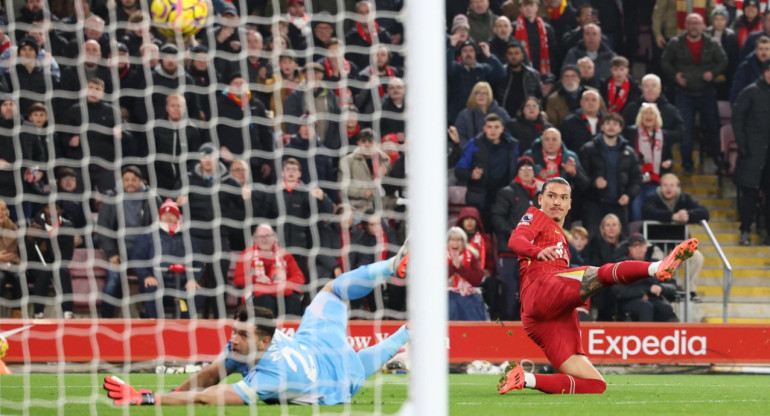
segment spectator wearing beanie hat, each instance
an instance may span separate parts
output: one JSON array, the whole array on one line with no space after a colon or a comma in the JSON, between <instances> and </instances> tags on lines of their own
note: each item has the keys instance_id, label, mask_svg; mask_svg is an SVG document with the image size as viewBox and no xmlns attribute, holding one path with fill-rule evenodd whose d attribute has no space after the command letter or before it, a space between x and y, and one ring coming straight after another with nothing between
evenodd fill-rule
<instances>
[{"instance_id":1,"label":"spectator wearing beanie hat","mask_svg":"<svg viewBox=\"0 0 770 416\"><path fill-rule=\"evenodd\" d=\"M133 269L139 280L139 293L153 295L160 291L159 296L153 296L144 302L145 308L144 317L153 319L165 317L164 307L171 298L176 298L178 305L176 318L184 318L197 317L203 300L202 296L195 294L195 290L201 287L199 283L202 277L203 265L198 259L200 254L195 239L189 239L191 252L187 253L186 244L187 237L180 223L180 211L178 205L172 199L167 199L160 207L158 216L159 229L140 236L135 243L131 256L132 261L145 264ZM170 288L186 292L186 296L180 297L168 292ZM143 266L151 263L160 257L160 267Z\"/></svg>"},{"instance_id":2,"label":"spectator wearing beanie hat","mask_svg":"<svg viewBox=\"0 0 770 416\"><path fill-rule=\"evenodd\" d=\"M580 72L576 65L569 64L565 64L562 69L560 81L557 88L548 96L547 101L546 110L548 117L548 121L557 128L561 128L562 123L568 115L580 108L580 101L585 90L593 90L599 92L594 88L582 85L580 81ZM607 109L603 99L601 99L600 109L602 113L606 113Z\"/></svg>"},{"instance_id":3,"label":"spectator wearing beanie hat","mask_svg":"<svg viewBox=\"0 0 770 416\"><path fill-rule=\"evenodd\" d=\"M59 85L49 71L48 75L42 66L37 65L37 59L39 47L35 38L27 36L21 39L17 52L18 59L14 70L6 71L3 75L4 88L13 93L16 86L18 84L20 96L19 101L20 112L22 116L26 116L29 108L34 102L39 102L39 99L32 99L35 95L44 96L46 92L47 78L51 85L55 88ZM16 82L12 78L18 78Z\"/></svg>"},{"instance_id":4,"label":"spectator wearing beanie hat","mask_svg":"<svg viewBox=\"0 0 770 416\"><path fill-rule=\"evenodd\" d=\"M447 76L449 85L448 98L448 123L453 125L459 112L464 108L473 88L478 82L483 81L494 84L504 79L505 75L505 70L499 59L491 53L489 45L485 42L480 44L481 51L486 58L486 63L478 63L475 41L467 40L461 42L456 35L452 35L447 46ZM455 60L459 50L460 62Z\"/></svg>"}]
</instances>

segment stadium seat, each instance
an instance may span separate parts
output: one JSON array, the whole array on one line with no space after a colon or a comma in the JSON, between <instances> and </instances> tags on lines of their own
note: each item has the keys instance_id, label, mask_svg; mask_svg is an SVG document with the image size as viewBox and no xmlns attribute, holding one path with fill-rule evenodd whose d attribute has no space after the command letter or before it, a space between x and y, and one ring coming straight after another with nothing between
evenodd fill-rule
<instances>
[{"instance_id":1,"label":"stadium seat","mask_svg":"<svg viewBox=\"0 0 770 416\"><path fill-rule=\"evenodd\" d=\"M738 155L737 146L737 142L735 139L732 124L728 123L721 127L720 132L721 151L724 156L725 161L727 161L729 165L726 174L731 177L734 172Z\"/></svg>"},{"instance_id":2,"label":"stadium seat","mask_svg":"<svg viewBox=\"0 0 770 416\"><path fill-rule=\"evenodd\" d=\"M729 101L718 101L717 103L718 107L718 111L720 116L720 124L723 125L730 124L732 116L732 107Z\"/></svg>"}]
</instances>

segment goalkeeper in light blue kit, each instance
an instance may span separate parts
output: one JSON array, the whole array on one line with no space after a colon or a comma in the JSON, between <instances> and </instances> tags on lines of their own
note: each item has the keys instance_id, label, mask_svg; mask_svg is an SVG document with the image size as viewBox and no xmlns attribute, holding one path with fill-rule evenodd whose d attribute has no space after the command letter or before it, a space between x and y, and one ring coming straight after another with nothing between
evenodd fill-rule
<instances>
[{"instance_id":1,"label":"goalkeeper in light blue kit","mask_svg":"<svg viewBox=\"0 0 770 416\"><path fill-rule=\"evenodd\" d=\"M409 337L406 325L378 344L355 353L347 341L347 301L364 297L376 287L393 277L404 278L408 256L404 245L395 257L347 272L326 284L307 308L295 335L291 338L276 330L271 311L263 308L241 308L236 315L231 339L218 359L171 392L155 393L149 390L137 390L117 377L109 376L105 378L104 387L116 405L185 405L189 404L214 405L254 405L258 402L332 405L348 403L367 379L391 358L408 342ZM234 384L217 384L234 372L242 373L244 379Z\"/></svg>"}]
</instances>

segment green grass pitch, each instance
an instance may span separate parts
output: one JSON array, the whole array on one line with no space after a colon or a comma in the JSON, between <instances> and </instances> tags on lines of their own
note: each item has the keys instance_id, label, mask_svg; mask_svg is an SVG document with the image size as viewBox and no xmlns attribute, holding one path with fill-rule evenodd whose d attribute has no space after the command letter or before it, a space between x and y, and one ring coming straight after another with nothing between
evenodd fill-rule
<instances>
[{"instance_id":1,"label":"green grass pitch","mask_svg":"<svg viewBox=\"0 0 770 416\"><path fill-rule=\"evenodd\" d=\"M547 395L537 391L511 392L503 396L496 394L495 387L498 377L489 375L450 375L450 414L479 416L512 414L521 415L618 415L622 416L645 415L770 415L770 376L721 375L609 375L607 392L602 395ZM54 375L33 374L27 377L19 375L1 376L0 381L0 415L41 415L58 414L84 416L93 414L104 415L188 415L188 408L166 408L136 407L125 409L113 406L100 386L103 375L78 374ZM348 406L291 406L283 409L279 406L260 405L256 408L240 407L219 408L215 407L194 408L195 415L298 415L327 414L392 414L397 412L406 397L408 376L402 375L373 376ZM162 382L159 375L151 374L120 375L136 387L156 389L165 382L165 389L169 390L185 379L187 375L165 375ZM24 389L25 378L31 388ZM25 402L25 393L31 399ZM237 380L240 376L234 376L231 381Z\"/></svg>"}]
</instances>

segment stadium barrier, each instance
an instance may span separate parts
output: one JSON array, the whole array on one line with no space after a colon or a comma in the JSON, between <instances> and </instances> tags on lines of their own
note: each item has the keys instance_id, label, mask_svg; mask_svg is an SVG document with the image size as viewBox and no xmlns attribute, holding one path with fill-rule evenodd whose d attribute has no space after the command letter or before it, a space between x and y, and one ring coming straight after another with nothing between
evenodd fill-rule
<instances>
[{"instance_id":1,"label":"stadium barrier","mask_svg":"<svg viewBox=\"0 0 770 416\"><path fill-rule=\"evenodd\" d=\"M0 320L0 330L5 334L10 346L4 361L8 363L81 362L99 361L121 363L154 361L159 363L211 361L218 355L232 333L229 321L195 320L11 320ZM605 364L770 364L770 326L755 324L669 324L647 323L582 323L583 347L593 363ZM537 362L547 362L541 350L530 340L519 322L451 322L446 342L450 362L455 363L485 360L492 362L527 359ZM348 342L357 350L373 345L397 330L403 321L350 321ZM287 321L278 325L290 337L297 329L298 321Z\"/></svg>"}]
</instances>

